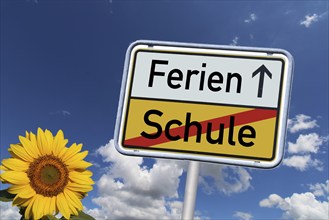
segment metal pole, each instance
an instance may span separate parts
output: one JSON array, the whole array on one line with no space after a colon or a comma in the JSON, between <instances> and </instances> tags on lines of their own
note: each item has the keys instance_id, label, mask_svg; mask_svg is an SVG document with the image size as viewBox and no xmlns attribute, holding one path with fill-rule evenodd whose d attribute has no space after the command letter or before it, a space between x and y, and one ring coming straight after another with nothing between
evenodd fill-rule
<instances>
[{"instance_id":1,"label":"metal pole","mask_svg":"<svg viewBox=\"0 0 329 220\"><path fill-rule=\"evenodd\" d=\"M182 218L184 220L189 220L194 218L194 213L196 197L198 182L199 173L199 169L200 165L198 161L190 161L189 163L189 167L187 172L187 176L185 188L184 200Z\"/></svg>"}]
</instances>

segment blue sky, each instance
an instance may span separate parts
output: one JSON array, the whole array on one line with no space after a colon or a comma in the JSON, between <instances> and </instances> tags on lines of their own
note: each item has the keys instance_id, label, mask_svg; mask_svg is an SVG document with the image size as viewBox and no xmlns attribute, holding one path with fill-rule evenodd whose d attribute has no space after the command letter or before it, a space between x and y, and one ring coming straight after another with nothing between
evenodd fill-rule
<instances>
[{"instance_id":1,"label":"blue sky","mask_svg":"<svg viewBox=\"0 0 329 220\"><path fill-rule=\"evenodd\" d=\"M99 219L140 218L169 219L180 218L184 192L187 162L181 161L144 158L130 158L119 155L113 147L113 136L125 55L128 45L136 40L143 39L211 44L281 48L291 52L295 61L295 67L289 115L289 124L284 159L280 167L270 170L262 170L233 166L202 163L195 212L197 219L311 219L328 218L329 179L328 174L328 93L328 1L138 1L94 0L1 0L1 58L1 159L9 157L7 150L10 144L18 142L18 135L24 134L26 130L36 132L38 127L56 132L61 128L70 143L79 142L91 153L86 159L94 163L92 169L96 183L94 189L84 201L85 211ZM0 203L2 219L16 217L10 204Z\"/></svg>"}]
</instances>

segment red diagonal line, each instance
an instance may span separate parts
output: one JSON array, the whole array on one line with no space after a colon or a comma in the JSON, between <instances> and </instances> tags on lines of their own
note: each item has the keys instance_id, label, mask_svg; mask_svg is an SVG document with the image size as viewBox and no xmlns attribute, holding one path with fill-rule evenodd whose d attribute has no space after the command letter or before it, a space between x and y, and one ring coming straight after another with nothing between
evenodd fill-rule
<instances>
[{"instance_id":1,"label":"red diagonal line","mask_svg":"<svg viewBox=\"0 0 329 220\"><path fill-rule=\"evenodd\" d=\"M235 116L235 121L234 125L237 126L264 120L276 117L277 110L262 109L254 109L230 115L228 115L199 122L202 127L201 133L203 134L207 132L207 124L212 122L212 131L218 130L218 126L220 123L224 124L224 128L228 128L229 126L231 116ZM134 146L147 147L168 142L170 141L165 135L165 131L162 131L161 136L155 139L150 139L140 136L128 139L124 141L124 146ZM184 135L185 126L181 126L174 128L170 129L170 133L173 135L180 135L182 138ZM197 135L197 129L191 129L188 136L193 136ZM193 118L190 120L193 121Z\"/></svg>"}]
</instances>

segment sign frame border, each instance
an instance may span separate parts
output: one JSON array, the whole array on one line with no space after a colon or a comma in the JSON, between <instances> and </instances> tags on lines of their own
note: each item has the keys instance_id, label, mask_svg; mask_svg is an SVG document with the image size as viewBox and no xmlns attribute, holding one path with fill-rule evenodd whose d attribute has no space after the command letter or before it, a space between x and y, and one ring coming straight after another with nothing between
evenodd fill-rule
<instances>
[{"instance_id":1,"label":"sign frame border","mask_svg":"<svg viewBox=\"0 0 329 220\"><path fill-rule=\"evenodd\" d=\"M206 44L184 43L164 41L143 40L139 40L130 44L126 52L125 60L122 78L119 102L117 112L116 122L114 134L114 145L118 152L125 155L136 156L161 158L199 161L219 163L223 164L244 166L258 168L273 168L279 165L283 159L284 151L284 147L286 139L288 115L290 104L292 86L294 62L292 55L287 51L282 49L270 48L248 47L216 45ZM126 97L127 88L132 86L132 79L128 79L130 74L129 69L134 48L139 45L144 45L150 47L159 46L181 48L217 50L224 50L240 52L251 52L271 54L281 54L286 57L287 61L285 64L287 70L282 70L286 76L282 76L283 78L281 83L283 84L280 91L281 95L279 98L280 106L277 108L279 112L277 120L276 139L276 143L273 161L262 161L223 157L214 157L202 155L197 155L187 154L187 155L169 152L146 151L135 149L128 149L121 147L122 136L120 136L125 127L122 122L128 113L128 111L124 111L128 102Z\"/></svg>"}]
</instances>

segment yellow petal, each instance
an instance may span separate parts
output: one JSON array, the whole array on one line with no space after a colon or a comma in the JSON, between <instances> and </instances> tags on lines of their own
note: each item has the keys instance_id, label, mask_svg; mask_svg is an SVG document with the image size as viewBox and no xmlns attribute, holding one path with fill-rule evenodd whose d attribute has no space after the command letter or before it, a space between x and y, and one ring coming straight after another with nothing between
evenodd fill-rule
<instances>
[{"instance_id":1,"label":"yellow petal","mask_svg":"<svg viewBox=\"0 0 329 220\"><path fill-rule=\"evenodd\" d=\"M43 144L41 138L41 133L43 133L43 131L39 128L38 127L36 138L38 147L41 154L41 155L45 155L43 148Z\"/></svg>"},{"instance_id":2,"label":"yellow petal","mask_svg":"<svg viewBox=\"0 0 329 220\"><path fill-rule=\"evenodd\" d=\"M65 196L71 200L71 202L74 206L75 207L79 210L82 210L83 208L81 201L80 201L76 195L77 194L75 194L71 191L65 188L64 191Z\"/></svg>"},{"instance_id":3,"label":"yellow petal","mask_svg":"<svg viewBox=\"0 0 329 220\"><path fill-rule=\"evenodd\" d=\"M30 181L26 173L25 172L15 171L7 171L3 173L2 172L1 176L3 179L9 183L14 184L19 184L21 185L29 183Z\"/></svg>"},{"instance_id":4,"label":"yellow petal","mask_svg":"<svg viewBox=\"0 0 329 220\"><path fill-rule=\"evenodd\" d=\"M51 204L51 197L44 196L43 198L44 202L43 209L43 215L51 214L50 206Z\"/></svg>"},{"instance_id":5,"label":"yellow petal","mask_svg":"<svg viewBox=\"0 0 329 220\"><path fill-rule=\"evenodd\" d=\"M52 143L54 139L54 138L51 132L50 131L46 129L45 131L45 135L47 139L48 143Z\"/></svg>"},{"instance_id":6,"label":"yellow petal","mask_svg":"<svg viewBox=\"0 0 329 220\"><path fill-rule=\"evenodd\" d=\"M89 170L86 170L79 173L82 175L84 175L88 177L90 177L94 174Z\"/></svg>"},{"instance_id":7,"label":"yellow petal","mask_svg":"<svg viewBox=\"0 0 329 220\"><path fill-rule=\"evenodd\" d=\"M65 190L63 193L65 197L71 213L74 215L78 215L78 211L74 204L72 200L68 195L68 194L65 193Z\"/></svg>"},{"instance_id":8,"label":"yellow petal","mask_svg":"<svg viewBox=\"0 0 329 220\"><path fill-rule=\"evenodd\" d=\"M62 215L67 219L71 218L70 217L70 210L64 195L65 194L61 193L57 195L57 198L56 203L59 210Z\"/></svg>"},{"instance_id":9,"label":"yellow petal","mask_svg":"<svg viewBox=\"0 0 329 220\"><path fill-rule=\"evenodd\" d=\"M30 132L29 139L31 141L32 145L36 147L38 150L40 154L40 151L38 147L38 144L36 136L34 133Z\"/></svg>"},{"instance_id":10,"label":"yellow petal","mask_svg":"<svg viewBox=\"0 0 329 220\"><path fill-rule=\"evenodd\" d=\"M25 199L27 198L20 198L17 194L13 200L13 201L12 205L15 206L20 206L24 207L28 206L28 205L30 202L31 198Z\"/></svg>"},{"instance_id":11,"label":"yellow petal","mask_svg":"<svg viewBox=\"0 0 329 220\"><path fill-rule=\"evenodd\" d=\"M35 145L28 139L22 136L19 136L19 139L26 151L31 157L36 158L40 156L40 153L37 145Z\"/></svg>"},{"instance_id":12,"label":"yellow petal","mask_svg":"<svg viewBox=\"0 0 329 220\"><path fill-rule=\"evenodd\" d=\"M7 171L10 170L6 167L2 165L0 165L0 170L5 171Z\"/></svg>"},{"instance_id":13,"label":"yellow petal","mask_svg":"<svg viewBox=\"0 0 329 220\"><path fill-rule=\"evenodd\" d=\"M21 198L27 199L30 198L36 194L36 193L32 187L31 188L30 184L25 184L21 185L13 185L8 188L8 192L12 194L16 194Z\"/></svg>"},{"instance_id":14,"label":"yellow petal","mask_svg":"<svg viewBox=\"0 0 329 220\"><path fill-rule=\"evenodd\" d=\"M70 173L69 171L69 177L71 180L71 181L81 184L86 184L90 185L95 183L94 182L91 178L86 175L83 175L79 172L75 171L71 171Z\"/></svg>"},{"instance_id":15,"label":"yellow petal","mask_svg":"<svg viewBox=\"0 0 329 220\"><path fill-rule=\"evenodd\" d=\"M84 161L78 161L67 165L67 166L69 170L78 169L85 169L91 166L92 166L92 164L88 162Z\"/></svg>"},{"instance_id":16,"label":"yellow petal","mask_svg":"<svg viewBox=\"0 0 329 220\"><path fill-rule=\"evenodd\" d=\"M80 201L81 200L85 197L86 194L87 196L87 193L83 193L74 191L72 191L77 197Z\"/></svg>"},{"instance_id":17,"label":"yellow petal","mask_svg":"<svg viewBox=\"0 0 329 220\"><path fill-rule=\"evenodd\" d=\"M37 141L40 152L43 155L50 155L51 153L46 137L42 129L40 128L38 128L37 133Z\"/></svg>"},{"instance_id":18,"label":"yellow petal","mask_svg":"<svg viewBox=\"0 0 329 220\"><path fill-rule=\"evenodd\" d=\"M78 210L71 204L69 205L70 211L73 215L78 216Z\"/></svg>"},{"instance_id":19,"label":"yellow petal","mask_svg":"<svg viewBox=\"0 0 329 220\"><path fill-rule=\"evenodd\" d=\"M34 189L29 185L31 184L27 184L23 186L25 187L19 192L18 191L18 196L22 198L30 198L36 195L36 193Z\"/></svg>"},{"instance_id":20,"label":"yellow petal","mask_svg":"<svg viewBox=\"0 0 329 220\"><path fill-rule=\"evenodd\" d=\"M74 144L72 144L70 148L67 149L66 153L62 156L62 160L65 162L76 154L81 151L82 145L83 144L78 144L78 146L75 142Z\"/></svg>"},{"instance_id":21,"label":"yellow petal","mask_svg":"<svg viewBox=\"0 0 329 220\"><path fill-rule=\"evenodd\" d=\"M25 184L21 184L23 185L13 185L8 188L8 192L12 194L17 194L23 189L25 189L23 188L27 185Z\"/></svg>"},{"instance_id":22,"label":"yellow petal","mask_svg":"<svg viewBox=\"0 0 329 220\"><path fill-rule=\"evenodd\" d=\"M82 199L84 199L86 197L87 193L86 192L82 193L84 192L76 192L75 190L74 194L75 193L78 199L82 201ZM70 190L72 189L67 188ZM90 191L89 189L88 192Z\"/></svg>"},{"instance_id":23,"label":"yellow petal","mask_svg":"<svg viewBox=\"0 0 329 220\"><path fill-rule=\"evenodd\" d=\"M44 197L41 195L37 194L35 197L34 206L33 204L32 210L34 219L39 219L43 216L43 212L45 204L45 197Z\"/></svg>"},{"instance_id":24,"label":"yellow petal","mask_svg":"<svg viewBox=\"0 0 329 220\"><path fill-rule=\"evenodd\" d=\"M8 151L13 158L17 158L22 159L17 155L15 154L11 148L12 147L9 147L8 150ZM12 144L9 146L15 145L18 145L18 147L22 147L21 144Z\"/></svg>"},{"instance_id":25,"label":"yellow petal","mask_svg":"<svg viewBox=\"0 0 329 220\"><path fill-rule=\"evenodd\" d=\"M74 155L65 162L67 165L72 163L81 161L88 155L88 151L83 151L85 152L78 153Z\"/></svg>"},{"instance_id":26,"label":"yellow petal","mask_svg":"<svg viewBox=\"0 0 329 220\"><path fill-rule=\"evenodd\" d=\"M10 148L15 155L21 159L28 162L32 162L34 159L28 154L24 148L17 144L12 144L11 143Z\"/></svg>"},{"instance_id":27,"label":"yellow petal","mask_svg":"<svg viewBox=\"0 0 329 220\"><path fill-rule=\"evenodd\" d=\"M60 152L59 152L57 157L60 158L64 157L62 156L65 155L68 149L69 148L63 147L65 148L62 148Z\"/></svg>"},{"instance_id":28,"label":"yellow petal","mask_svg":"<svg viewBox=\"0 0 329 220\"><path fill-rule=\"evenodd\" d=\"M15 158L10 158L6 159L3 159L2 164L7 168L10 170L19 171L27 171L28 167L29 167L29 163L19 159Z\"/></svg>"},{"instance_id":29,"label":"yellow petal","mask_svg":"<svg viewBox=\"0 0 329 220\"><path fill-rule=\"evenodd\" d=\"M85 193L90 191L94 188L90 185L79 184L77 183L71 182L69 181L66 187L68 187L66 188L74 192L81 192Z\"/></svg>"},{"instance_id":30,"label":"yellow petal","mask_svg":"<svg viewBox=\"0 0 329 220\"><path fill-rule=\"evenodd\" d=\"M63 193L65 197L70 210L70 214L71 213L74 215L78 215L78 213L77 209L72 202L71 198L69 198L67 194L64 193L66 192Z\"/></svg>"},{"instance_id":31,"label":"yellow petal","mask_svg":"<svg viewBox=\"0 0 329 220\"><path fill-rule=\"evenodd\" d=\"M24 219L30 219L32 215L32 208L34 204L34 202L36 198L37 197L32 197L32 198L29 203L25 211L24 217L26 218Z\"/></svg>"},{"instance_id":32,"label":"yellow petal","mask_svg":"<svg viewBox=\"0 0 329 220\"><path fill-rule=\"evenodd\" d=\"M56 157L65 146L67 142L67 139L65 143L63 131L61 130L59 130L56 135L54 139L53 146L53 153Z\"/></svg>"},{"instance_id":33,"label":"yellow petal","mask_svg":"<svg viewBox=\"0 0 329 220\"><path fill-rule=\"evenodd\" d=\"M76 216L78 216L78 211L75 207L71 206L70 207L71 213Z\"/></svg>"},{"instance_id":34,"label":"yellow petal","mask_svg":"<svg viewBox=\"0 0 329 220\"><path fill-rule=\"evenodd\" d=\"M55 211L56 213L56 196L55 196L51 197L51 198L49 206L49 209L50 213L48 214L53 215L54 213Z\"/></svg>"},{"instance_id":35,"label":"yellow petal","mask_svg":"<svg viewBox=\"0 0 329 220\"><path fill-rule=\"evenodd\" d=\"M45 132L45 136L48 143L48 145L47 145L49 149L48 150L48 154L51 154L53 151L53 144L54 138L52 134L49 130L46 129Z\"/></svg>"}]
</instances>

